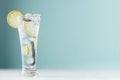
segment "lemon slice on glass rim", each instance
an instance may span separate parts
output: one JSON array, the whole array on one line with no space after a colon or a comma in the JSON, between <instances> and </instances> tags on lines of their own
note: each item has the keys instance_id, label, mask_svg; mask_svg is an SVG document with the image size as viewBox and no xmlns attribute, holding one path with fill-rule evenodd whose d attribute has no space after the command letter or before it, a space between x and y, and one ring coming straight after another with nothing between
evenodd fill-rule
<instances>
[{"instance_id":1,"label":"lemon slice on glass rim","mask_svg":"<svg viewBox=\"0 0 120 80\"><path fill-rule=\"evenodd\" d=\"M19 10L13 10L9 12L7 16L7 22L10 27L17 29L18 27L17 17L20 16L22 17L24 14Z\"/></svg>"}]
</instances>

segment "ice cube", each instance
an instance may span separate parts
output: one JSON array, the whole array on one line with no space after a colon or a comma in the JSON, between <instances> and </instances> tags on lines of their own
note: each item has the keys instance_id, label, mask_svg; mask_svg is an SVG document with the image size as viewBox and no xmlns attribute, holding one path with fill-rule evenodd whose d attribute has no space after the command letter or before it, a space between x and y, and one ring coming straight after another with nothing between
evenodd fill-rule
<instances>
[{"instance_id":1,"label":"ice cube","mask_svg":"<svg viewBox=\"0 0 120 80\"><path fill-rule=\"evenodd\" d=\"M34 37L30 37L29 40L31 41L35 41L35 37L33 38Z\"/></svg>"},{"instance_id":2,"label":"ice cube","mask_svg":"<svg viewBox=\"0 0 120 80\"><path fill-rule=\"evenodd\" d=\"M33 18L34 16L33 20L35 25L39 25L40 21L40 14L33 14Z\"/></svg>"},{"instance_id":3,"label":"ice cube","mask_svg":"<svg viewBox=\"0 0 120 80\"><path fill-rule=\"evenodd\" d=\"M30 42L26 39L23 40L25 45L29 43Z\"/></svg>"},{"instance_id":4,"label":"ice cube","mask_svg":"<svg viewBox=\"0 0 120 80\"><path fill-rule=\"evenodd\" d=\"M32 14L28 13L26 15L25 13L23 20L27 22L29 22L33 20L33 18Z\"/></svg>"},{"instance_id":5,"label":"ice cube","mask_svg":"<svg viewBox=\"0 0 120 80\"><path fill-rule=\"evenodd\" d=\"M29 19L32 15L33 14L27 13L24 15L24 18Z\"/></svg>"},{"instance_id":6,"label":"ice cube","mask_svg":"<svg viewBox=\"0 0 120 80\"><path fill-rule=\"evenodd\" d=\"M29 57L26 62L29 64L32 64L34 61L35 60L31 57Z\"/></svg>"}]
</instances>

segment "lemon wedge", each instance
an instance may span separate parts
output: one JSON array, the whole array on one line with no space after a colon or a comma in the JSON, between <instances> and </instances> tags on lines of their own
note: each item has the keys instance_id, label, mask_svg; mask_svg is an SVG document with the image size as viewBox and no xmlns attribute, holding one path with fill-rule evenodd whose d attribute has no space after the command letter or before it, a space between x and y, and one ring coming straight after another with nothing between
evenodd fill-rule
<instances>
[{"instance_id":1,"label":"lemon wedge","mask_svg":"<svg viewBox=\"0 0 120 80\"><path fill-rule=\"evenodd\" d=\"M30 55L30 47L27 45L29 44L25 45L24 50L26 55Z\"/></svg>"},{"instance_id":2,"label":"lemon wedge","mask_svg":"<svg viewBox=\"0 0 120 80\"><path fill-rule=\"evenodd\" d=\"M13 10L9 12L7 16L7 21L8 25L12 27L13 28L17 28L18 27L17 16L21 16L22 18L23 14L20 10Z\"/></svg>"},{"instance_id":3,"label":"lemon wedge","mask_svg":"<svg viewBox=\"0 0 120 80\"><path fill-rule=\"evenodd\" d=\"M24 22L24 30L27 34L31 36L35 36L36 33L34 29L34 25L30 22Z\"/></svg>"}]
</instances>

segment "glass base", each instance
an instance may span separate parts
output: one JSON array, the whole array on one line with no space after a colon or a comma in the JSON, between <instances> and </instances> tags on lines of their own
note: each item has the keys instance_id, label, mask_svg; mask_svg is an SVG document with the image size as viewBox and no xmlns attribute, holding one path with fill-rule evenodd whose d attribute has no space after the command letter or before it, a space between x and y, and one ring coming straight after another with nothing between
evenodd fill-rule
<instances>
[{"instance_id":1,"label":"glass base","mask_svg":"<svg viewBox=\"0 0 120 80\"><path fill-rule=\"evenodd\" d=\"M23 71L22 69L21 75L24 77L38 77L39 76L39 72L38 74L36 70L24 69Z\"/></svg>"}]
</instances>

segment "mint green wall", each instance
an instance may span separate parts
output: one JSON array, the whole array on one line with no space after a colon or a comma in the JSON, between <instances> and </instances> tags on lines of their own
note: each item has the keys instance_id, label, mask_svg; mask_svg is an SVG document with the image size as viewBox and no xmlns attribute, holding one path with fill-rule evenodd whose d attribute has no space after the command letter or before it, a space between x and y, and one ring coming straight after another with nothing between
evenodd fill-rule
<instances>
[{"instance_id":1,"label":"mint green wall","mask_svg":"<svg viewBox=\"0 0 120 80\"><path fill-rule=\"evenodd\" d=\"M33 13L41 13L42 15L41 27L40 28L38 46L38 62L37 67L40 68L48 68L75 69L120 69L120 0L0 0L0 67L3 68L20 68L21 66L21 57L19 39L17 30L12 29L7 25L6 21L6 17L7 13L13 9L19 9L26 13L28 12Z\"/></svg>"}]
</instances>

